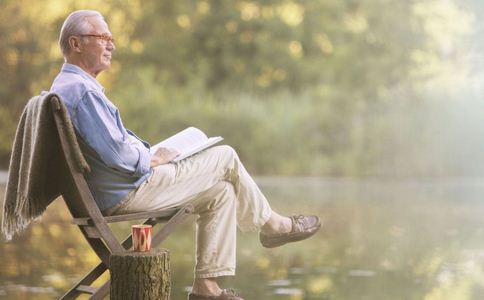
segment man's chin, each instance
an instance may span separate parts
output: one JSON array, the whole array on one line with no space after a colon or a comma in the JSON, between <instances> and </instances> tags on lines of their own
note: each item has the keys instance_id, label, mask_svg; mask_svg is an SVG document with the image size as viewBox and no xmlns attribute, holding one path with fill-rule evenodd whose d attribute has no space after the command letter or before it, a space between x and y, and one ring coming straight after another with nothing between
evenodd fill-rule
<instances>
[{"instance_id":1,"label":"man's chin","mask_svg":"<svg viewBox=\"0 0 484 300\"><path fill-rule=\"evenodd\" d=\"M103 63L102 67L102 71L104 71L110 68L111 66L111 62L109 61L107 61Z\"/></svg>"}]
</instances>

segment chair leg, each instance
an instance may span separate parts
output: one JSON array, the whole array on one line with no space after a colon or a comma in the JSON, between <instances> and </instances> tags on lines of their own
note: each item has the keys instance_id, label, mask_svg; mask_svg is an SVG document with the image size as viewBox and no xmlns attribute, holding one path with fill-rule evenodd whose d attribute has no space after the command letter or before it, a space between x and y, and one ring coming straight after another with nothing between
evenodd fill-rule
<instances>
[{"instance_id":1,"label":"chair leg","mask_svg":"<svg viewBox=\"0 0 484 300\"><path fill-rule=\"evenodd\" d=\"M175 227L182 223L188 217L192 214L194 210L194 206L190 203L179 210L163 227L163 228L153 235L152 240L152 247L156 247L164 240L165 240Z\"/></svg>"},{"instance_id":2,"label":"chair leg","mask_svg":"<svg viewBox=\"0 0 484 300\"><path fill-rule=\"evenodd\" d=\"M194 206L192 204L188 204L183 207L164 225L162 229L155 233L152 238L152 247L158 246L173 230L177 226L184 221L188 216L192 214L194 210ZM126 239L122 242L122 246L126 249L132 248L132 236L128 235ZM148 219L143 223L147 225L152 225L154 226L159 223L156 219Z\"/></svg>"}]
</instances>

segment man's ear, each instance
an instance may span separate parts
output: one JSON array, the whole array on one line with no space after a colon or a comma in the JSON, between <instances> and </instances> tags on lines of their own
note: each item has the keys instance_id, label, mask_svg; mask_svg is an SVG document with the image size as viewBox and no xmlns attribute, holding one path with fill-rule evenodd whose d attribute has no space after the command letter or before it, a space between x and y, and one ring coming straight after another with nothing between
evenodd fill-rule
<instances>
[{"instance_id":1,"label":"man's ear","mask_svg":"<svg viewBox=\"0 0 484 300\"><path fill-rule=\"evenodd\" d=\"M68 40L70 48L72 51L80 53L81 51L81 45L80 41L77 37L73 36L70 36Z\"/></svg>"}]
</instances>

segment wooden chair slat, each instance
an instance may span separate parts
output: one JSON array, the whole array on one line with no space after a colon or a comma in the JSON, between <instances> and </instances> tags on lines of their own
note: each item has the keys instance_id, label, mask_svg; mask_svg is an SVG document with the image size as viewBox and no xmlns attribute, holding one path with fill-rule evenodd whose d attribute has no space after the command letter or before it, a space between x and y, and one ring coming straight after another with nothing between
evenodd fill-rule
<instances>
[{"instance_id":1,"label":"wooden chair slat","mask_svg":"<svg viewBox=\"0 0 484 300\"><path fill-rule=\"evenodd\" d=\"M77 290L82 293L93 294L97 291L97 288L94 288L89 286L83 285L81 285L77 287Z\"/></svg>"}]
</instances>

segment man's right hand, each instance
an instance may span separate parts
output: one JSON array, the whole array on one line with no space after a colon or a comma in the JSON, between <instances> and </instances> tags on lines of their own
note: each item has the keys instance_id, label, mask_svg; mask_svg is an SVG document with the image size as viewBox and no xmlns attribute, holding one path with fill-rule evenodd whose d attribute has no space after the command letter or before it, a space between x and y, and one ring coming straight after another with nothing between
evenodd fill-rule
<instances>
[{"instance_id":1,"label":"man's right hand","mask_svg":"<svg viewBox=\"0 0 484 300\"><path fill-rule=\"evenodd\" d=\"M170 162L180 154L177 150L170 148L164 148L162 147L157 149L155 153L151 157L151 162L150 167L155 167L159 165L165 164Z\"/></svg>"}]
</instances>

